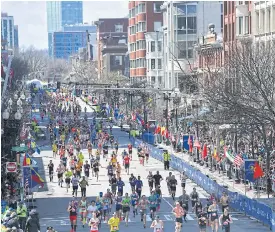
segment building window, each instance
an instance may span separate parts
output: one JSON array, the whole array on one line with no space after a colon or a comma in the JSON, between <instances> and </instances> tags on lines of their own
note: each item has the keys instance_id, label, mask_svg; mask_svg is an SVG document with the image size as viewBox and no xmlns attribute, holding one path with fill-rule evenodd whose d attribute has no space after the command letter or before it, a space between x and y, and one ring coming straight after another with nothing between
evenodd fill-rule
<instances>
[{"instance_id":1,"label":"building window","mask_svg":"<svg viewBox=\"0 0 275 232\"><path fill-rule=\"evenodd\" d=\"M227 39L228 32L227 27L228 27L226 23L224 27L224 33L225 31L224 36L224 41L227 42L227 41L228 37Z\"/></svg>"},{"instance_id":2,"label":"building window","mask_svg":"<svg viewBox=\"0 0 275 232\"><path fill-rule=\"evenodd\" d=\"M223 4L222 2L220 6L221 8L221 14L223 14Z\"/></svg>"},{"instance_id":3,"label":"building window","mask_svg":"<svg viewBox=\"0 0 275 232\"><path fill-rule=\"evenodd\" d=\"M188 49L188 58L193 58L193 49Z\"/></svg>"},{"instance_id":4,"label":"building window","mask_svg":"<svg viewBox=\"0 0 275 232\"><path fill-rule=\"evenodd\" d=\"M154 22L154 31L160 31L162 26L162 23L160 22Z\"/></svg>"},{"instance_id":5,"label":"building window","mask_svg":"<svg viewBox=\"0 0 275 232\"><path fill-rule=\"evenodd\" d=\"M161 85L162 85L162 77L160 76L158 76L158 84Z\"/></svg>"},{"instance_id":6,"label":"building window","mask_svg":"<svg viewBox=\"0 0 275 232\"><path fill-rule=\"evenodd\" d=\"M118 65L122 65L123 57L121 56L114 56L114 61L116 66L117 65L118 67Z\"/></svg>"},{"instance_id":7,"label":"building window","mask_svg":"<svg viewBox=\"0 0 275 232\"><path fill-rule=\"evenodd\" d=\"M151 59L151 68L152 70L155 69L155 59Z\"/></svg>"},{"instance_id":8,"label":"building window","mask_svg":"<svg viewBox=\"0 0 275 232\"><path fill-rule=\"evenodd\" d=\"M137 42L137 50L144 49L146 49L146 41L144 40L140 40L138 41Z\"/></svg>"},{"instance_id":9,"label":"building window","mask_svg":"<svg viewBox=\"0 0 275 232\"><path fill-rule=\"evenodd\" d=\"M123 25L115 25L115 32L123 32Z\"/></svg>"},{"instance_id":10,"label":"building window","mask_svg":"<svg viewBox=\"0 0 275 232\"><path fill-rule=\"evenodd\" d=\"M221 15L221 32L223 32L223 15Z\"/></svg>"},{"instance_id":11,"label":"building window","mask_svg":"<svg viewBox=\"0 0 275 232\"><path fill-rule=\"evenodd\" d=\"M155 84L155 76L152 76L151 79L151 84Z\"/></svg>"},{"instance_id":12,"label":"building window","mask_svg":"<svg viewBox=\"0 0 275 232\"><path fill-rule=\"evenodd\" d=\"M155 52L155 41L151 41L151 50L150 48L151 52Z\"/></svg>"},{"instance_id":13,"label":"building window","mask_svg":"<svg viewBox=\"0 0 275 232\"><path fill-rule=\"evenodd\" d=\"M140 65L139 67L145 68L146 66L146 60L147 59L143 58L138 59L140 60L139 66Z\"/></svg>"},{"instance_id":14,"label":"building window","mask_svg":"<svg viewBox=\"0 0 275 232\"><path fill-rule=\"evenodd\" d=\"M229 41L231 41L235 39L235 29L236 31L235 27L235 23L232 23L232 40Z\"/></svg>"},{"instance_id":15,"label":"building window","mask_svg":"<svg viewBox=\"0 0 275 232\"><path fill-rule=\"evenodd\" d=\"M196 34L197 32L197 18L195 17L187 17L187 33L190 34Z\"/></svg>"},{"instance_id":16,"label":"building window","mask_svg":"<svg viewBox=\"0 0 275 232\"><path fill-rule=\"evenodd\" d=\"M162 69L162 59L158 59L158 69Z\"/></svg>"},{"instance_id":17,"label":"building window","mask_svg":"<svg viewBox=\"0 0 275 232\"><path fill-rule=\"evenodd\" d=\"M185 30L186 28L186 17L178 17L177 19L178 29L181 30Z\"/></svg>"},{"instance_id":18,"label":"building window","mask_svg":"<svg viewBox=\"0 0 275 232\"><path fill-rule=\"evenodd\" d=\"M158 51L161 52L162 50L162 42L160 41L158 41Z\"/></svg>"},{"instance_id":19,"label":"building window","mask_svg":"<svg viewBox=\"0 0 275 232\"><path fill-rule=\"evenodd\" d=\"M145 7L145 3L142 3L138 5L138 10L139 12L137 13L146 13Z\"/></svg>"},{"instance_id":20,"label":"building window","mask_svg":"<svg viewBox=\"0 0 275 232\"><path fill-rule=\"evenodd\" d=\"M247 16L245 16L245 21L244 34L248 34L249 32L249 17Z\"/></svg>"},{"instance_id":21,"label":"building window","mask_svg":"<svg viewBox=\"0 0 275 232\"><path fill-rule=\"evenodd\" d=\"M228 2L224 2L223 7L224 5L224 14L227 15L228 13L228 8L227 10Z\"/></svg>"},{"instance_id":22,"label":"building window","mask_svg":"<svg viewBox=\"0 0 275 232\"><path fill-rule=\"evenodd\" d=\"M161 12L161 8L160 8L162 4L161 2L156 2L158 3L154 3L154 13L160 13Z\"/></svg>"},{"instance_id":23,"label":"building window","mask_svg":"<svg viewBox=\"0 0 275 232\"><path fill-rule=\"evenodd\" d=\"M146 23L144 22L139 22L138 25L138 32L142 32L146 31Z\"/></svg>"},{"instance_id":24,"label":"building window","mask_svg":"<svg viewBox=\"0 0 275 232\"><path fill-rule=\"evenodd\" d=\"M196 14L196 5L187 5L187 14Z\"/></svg>"},{"instance_id":25,"label":"building window","mask_svg":"<svg viewBox=\"0 0 275 232\"><path fill-rule=\"evenodd\" d=\"M238 24L239 27L238 28L238 33L239 35L243 34L243 17L241 17L243 16L239 17L238 22L239 26Z\"/></svg>"}]
</instances>

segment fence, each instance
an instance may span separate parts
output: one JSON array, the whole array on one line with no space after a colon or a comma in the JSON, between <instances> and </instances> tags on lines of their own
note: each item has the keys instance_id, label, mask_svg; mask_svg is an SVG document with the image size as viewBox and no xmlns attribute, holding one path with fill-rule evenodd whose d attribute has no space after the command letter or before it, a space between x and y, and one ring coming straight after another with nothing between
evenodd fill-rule
<instances>
[{"instance_id":1,"label":"fence","mask_svg":"<svg viewBox=\"0 0 275 232\"><path fill-rule=\"evenodd\" d=\"M195 183L201 187L210 194L214 193L219 199L224 191L227 193L230 199L230 207L238 211L243 212L247 215L253 217L265 225L270 227L273 232L275 232L275 213L273 212L271 207L265 204L254 199L251 199L243 195L236 192L232 192L227 189L208 177L202 173L197 169L191 166L178 157L171 155L170 167L176 170L181 171L185 171L186 175ZM148 149L149 147L150 156L154 158L163 162L163 152L162 150L151 145L147 143ZM131 137L131 142L136 148L142 141Z\"/></svg>"}]
</instances>

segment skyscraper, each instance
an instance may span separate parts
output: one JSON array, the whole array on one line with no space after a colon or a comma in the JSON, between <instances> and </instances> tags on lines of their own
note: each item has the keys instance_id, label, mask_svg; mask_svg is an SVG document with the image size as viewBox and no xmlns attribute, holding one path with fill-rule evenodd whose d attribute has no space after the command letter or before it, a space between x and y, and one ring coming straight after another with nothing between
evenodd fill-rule
<instances>
[{"instance_id":1,"label":"skyscraper","mask_svg":"<svg viewBox=\"0 0 275 232\"><path fill-rule=\"evenodd\" d=\"M7 42L7 45L8 49L13 49L14 47L14 20L13 16L10 16L6 13L1 13L1 38L2 40Z\"/></svg>"},{"instance_id":2,"label":"skyscraper","mask_svg":"<svg viewBox=\"0 0 275 232\"><path fill-rule=\"evenodd\" d=\"M67 25L82 23L83 23L83 5L82 1L48 1L47 4L47 18L48 40L48 47L49 55L52 56L53 54L53 49L52 45L53 41L53 32L60 31L62 30L62 26Z\"/></svg>"}]
</instances>

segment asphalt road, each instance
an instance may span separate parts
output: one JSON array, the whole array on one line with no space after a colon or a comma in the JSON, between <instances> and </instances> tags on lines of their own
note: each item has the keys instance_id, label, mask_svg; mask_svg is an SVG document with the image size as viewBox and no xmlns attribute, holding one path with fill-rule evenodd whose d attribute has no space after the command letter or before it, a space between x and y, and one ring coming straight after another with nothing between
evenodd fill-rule
<instances>
[{"instance_id":1,"label":"asphalt road","mask_svg":"<svg viewBox=\"0 0 275 232\"><path fill-rule=\"evenodd\" d=\"M66 210L69 202L72 198L71 192L67 193L65 188L58 187L56 175L54 178L54 182L50 183L48 175L47 166L50 159L52 159L56 167L59 163L59 159L53 159L51 151L42 151L40 155L43 163L45 176L47 183L48 189L44 191L36 193L37 205L40 217L41 232L46 231L46 226L52 226L59 232L66 232L70 231L70 224L68 214ZM148 164L141 166L138 161L136 151L134 148L133 156L133 160L130 166L130 173L134 173L135 176L140 175L144 182L143 193L148 196L149 194L149 188L146 179L149 171L153 171L153 173L158 170L164 179L168 176L168 171L165 171L162 163L154 159L150 158ZM231 231L242 232L262 232L269 231L268 228L253 220L237 212L230 212L233 218L233 222ZM157 213L164 222L165 226L165 232L171 232L175 230L174 218L171 212L174 202L170 197L167 190L165 181L160 184L162 185L163 197L160 209L161 210ZM105 160L102 161L102 167L99 174L99 183L91 177L89 180L89 186L87 189L87 198L89 202L96 197L100 191L105 192L108 187L108 179L106 169L107 164ZM129 226L127 228L124 222L121 222L120 228L120 232L139 232L141 231L148 232L153 230L149 228L151 221L148 216L147 227L144 229L139 217L139 214L135 219L130 212ZM114 128L113 132L121 147L119 150L119 154L123 151L124 147L129 143L128 133L122 132L119 128ZM199 231L198 225L194 214L190 213L187 218L187 222L184 223L182 231L195 232ZM197 188L200 197L204 199L209 195L206 192L198 187L193 183L189 181L187 184L186 188L188 195L192 191L193 187ZM130 186L128 182L129 177L122 169L122 178L126 184L124 192L130 192ZM104 222L100 231L109 231L109 226ZM77 231L89 231L89 230L86 224L85 228L78 226ZM84 154L85 158L88 158L87 150L84 150ZM177 188L177 197L181 193L181 189ZM179 180L179 172L173 172L176 176ZM210 226L207 231L211 231ZM79 226L82 223L78 222ZM204 205L205 200L203 200Z\"/></svg>"}]
</instances>

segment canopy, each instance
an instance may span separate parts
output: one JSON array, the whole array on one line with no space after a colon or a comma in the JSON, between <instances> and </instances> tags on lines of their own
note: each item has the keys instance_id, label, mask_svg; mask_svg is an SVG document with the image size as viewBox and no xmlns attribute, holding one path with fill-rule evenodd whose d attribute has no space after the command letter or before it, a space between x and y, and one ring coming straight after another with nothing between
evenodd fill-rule
<instances>
[{"instance_id":1,"label":"canopy","mask_svg":"<svg viewBox=\"0 0 275 232\"><path fill-rule=\"evenodd\" d=\"M47 83L45 82L43 82L37 79L35 79L25 82L28 84L26 85L31 85L32 84L36 85L36 87L40 88L47 85Z\"/></svg>"}]
</instances>

